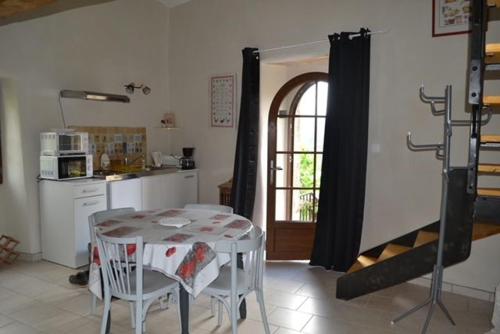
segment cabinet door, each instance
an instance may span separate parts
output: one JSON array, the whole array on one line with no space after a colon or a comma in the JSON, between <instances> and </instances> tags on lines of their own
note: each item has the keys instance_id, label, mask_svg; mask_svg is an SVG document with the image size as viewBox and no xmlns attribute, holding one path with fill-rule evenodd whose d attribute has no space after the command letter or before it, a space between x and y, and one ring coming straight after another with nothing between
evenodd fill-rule
<instances>
[{"instance_id":1,"label":"cabinet door","mask_svg":"<svg viewBox=\"0 0 500 334\"><path fill-rule=\"evenodd\" d=\"M176 183L178 196L177 200L178 207L182 207L186 204L193 203L198 203L198 175L196 171L191 172L184 172L176 174Z\"/></svg>"},{"instance_id":2,"label":"cabinet door","mask_svg":"<svg viewBox=\"0 0 500 334\"><path fill-rule=\"evenodd\" d=\"M109 197L108 205L109 209L132 207L138 210L142 210L142 184L141 179L137 178L138 179L134 179L110 182L108 185L108 199Z\"/></svg>"},{"instance_id":3,"label":"cabinet door","mask_svg":"<svg viewBox=\"0 0 500 334\"><path fill-rule=\"evenodd\" d=\"M106 196L103 195L99 196L76 199L74 200L75 218L74 216L75 230L75 267L79 267L88 264L88 248L87 246L90 241L89 226L88 217L95 212L105 210L107 209L107 203Z\"/></svg>"}]
</instances>

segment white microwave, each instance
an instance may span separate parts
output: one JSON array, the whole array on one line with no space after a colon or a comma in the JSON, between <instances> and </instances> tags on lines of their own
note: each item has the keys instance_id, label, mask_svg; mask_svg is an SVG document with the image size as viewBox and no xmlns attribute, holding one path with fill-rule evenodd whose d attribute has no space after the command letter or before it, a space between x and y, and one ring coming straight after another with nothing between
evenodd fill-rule
<instances>
[{"instance_id":1,"label":"white microwave","mask_svg":"<svg viewBox=\"0 0 500 334\"><path fill-rule=\"evenodd\" d=\"M92 155L68 155L66 156L40 156L40 177L44 179L62 180L93 177L93 160Z\"/></svg>"},{"instance_id":2,"label":"white microwave","mask_svg":"<svg viewBox=\"0 0 500 334\"><path fill-rule=\"evenodd\" d=\"M41 155L55 156L64 155L84 155L89 153L89 140L88 133L84 132L78 132L68 131L60 132L54 131L52 132L43 132L40 134L41 150Z\"/></svg>"}]
</instances>

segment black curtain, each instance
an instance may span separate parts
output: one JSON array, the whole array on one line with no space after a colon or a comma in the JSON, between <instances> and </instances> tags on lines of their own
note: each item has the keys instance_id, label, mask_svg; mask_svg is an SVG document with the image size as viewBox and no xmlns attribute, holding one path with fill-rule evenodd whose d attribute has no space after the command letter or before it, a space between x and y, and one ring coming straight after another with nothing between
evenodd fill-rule
<instances>
[{"instance_id":1,"label":"black curtain","mask_svg":"<svg viewBox=\"0 0 500 334\"><path fill-rule=\"evenodd\" d=\"M236 213L252 220L256 188L258 153L259 115L260 71L260 66L259 55L256 48L246 48L242 50L243 56L242 86L238 133L233 176L231 196L231 205Z\"/></svg>"},{"instance_id":2,"label":"black curtain","mask_svg":"<svg viewBox=\"0 0 500 334\"><path fill-rule=\"evenodd\" d=\"M331 45L329 63L329 84L320 193L315 240L310 264L320 266L338 271L347 271L358 255L360 245L364 211L368 134L369 106L370 42L369 30L361 29L360 36L345 32L329 36Z\"/></svg>"}]
</instances>

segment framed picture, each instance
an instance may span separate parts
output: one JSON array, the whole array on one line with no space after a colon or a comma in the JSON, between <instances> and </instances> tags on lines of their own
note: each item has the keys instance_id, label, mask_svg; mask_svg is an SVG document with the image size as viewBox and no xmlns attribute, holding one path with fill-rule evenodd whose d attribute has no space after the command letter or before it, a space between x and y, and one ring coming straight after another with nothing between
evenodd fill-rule
<instances>
[{"instance_id":1,"label":"framed picture","mask_svg":"<svg viewBox=\"0 0 500 334\"><path fill-rule=\"evenodd\" d=\"M164 113L163 119L162 122L163 127L168 128L175 128L175 114L173 113Z\"/></svg>"},{"instance_id":2,"label":"framed picture","mask_svg":"<svg viewBox=\"0 0 500 334\"><path fill-rule=\"evenodd\" d=\"M211 127L233 127L235 122L235 109L236 87L236 74L226 74L224 75L217 75L210 77L210 109Z\"/></svg>"},{"instance_id":3,"label":"framed picture","mask_svg":"<svg viewBox=\"0 0 500 334\"><path fill-rule=\"evenodd\" d=\"M468 33L470 30L471 0L433 0L433 22L432 33L433 37Z\"/></svg>"}]
</instances>

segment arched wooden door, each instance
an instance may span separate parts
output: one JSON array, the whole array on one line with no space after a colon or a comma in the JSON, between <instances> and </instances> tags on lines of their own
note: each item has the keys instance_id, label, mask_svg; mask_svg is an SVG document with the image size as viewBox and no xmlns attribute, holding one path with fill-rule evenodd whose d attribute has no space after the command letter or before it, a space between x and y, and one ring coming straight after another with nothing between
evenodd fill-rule
<instances>
[{"instance_id":1,"label":"arched wooden door","mask_svg":"<svg viewBox=\"0 0 500 334\"><path fill-rule=\"evenodd\" d=\"M278 92L274 98L270 108L268 128L268 193L267 222L267 260L302 260L309 259L311 253L314 236L319 193L322 155L328 86L328 73L312 72L300 75L287 82Z\"/></svg>"}]
</instances>

